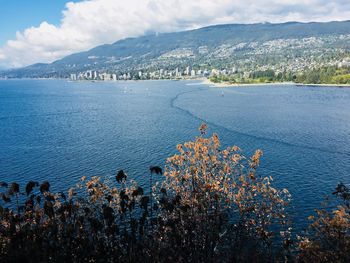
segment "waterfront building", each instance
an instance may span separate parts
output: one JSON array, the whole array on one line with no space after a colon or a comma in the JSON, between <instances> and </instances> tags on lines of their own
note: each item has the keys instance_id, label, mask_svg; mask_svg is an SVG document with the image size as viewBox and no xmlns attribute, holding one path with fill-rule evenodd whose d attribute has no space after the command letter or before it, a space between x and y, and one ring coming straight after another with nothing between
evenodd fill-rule
<instances>
[{"instance_id":1,"label":"waterfront building","mask_svg":"<svg viewBox=\"0 0 350 263\"><path fill-rule=\"evenodd\" d=\"M185 75L190 75L190 68L191 67L187 66L185 71Z\"/></svg>"},{"instance_id":2,"label":"waterfront building","mask_svg":"<svg viewBox=\"0 0 350 263\"><path fill-rule=\"evenodd\" d=\"M77 80L77 75L75 74L70 74L70 80L75 81Z\"/></svg>"}]
</instances>

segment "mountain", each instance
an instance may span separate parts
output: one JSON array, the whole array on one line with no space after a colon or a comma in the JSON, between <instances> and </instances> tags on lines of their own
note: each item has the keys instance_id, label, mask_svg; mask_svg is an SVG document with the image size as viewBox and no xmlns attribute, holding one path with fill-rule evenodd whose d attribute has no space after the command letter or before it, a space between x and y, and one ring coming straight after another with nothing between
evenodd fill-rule
<instances>
[{"instance_id":1,"label":"mountain","mask_svg":"<svg viewBox=\"0 0 350 263\"><path fill-rule=\"evenodd\" d=\"M299 59L308 65L307 57L317 58L321 56L327 61L336 58L341 60L342 56L347 56L350 49L350 21L341 21L343 22L309 23L290 22L279 24L266 23L252 24L238 24L216 25L188 31L149 35L136 38L129 38L110 44L102 45L85 52L73 54L49 64L36 64L23 68L0 72L0 76L15 77L67 77L71 73L77 73L88 70L119 72L119 73L164 68L184 67L188 65L195 67L212 67L239 66L240 68L249 66L260 67L265 64L275 65L281 62L288 63Z\"/></svg>"}]
</instances>

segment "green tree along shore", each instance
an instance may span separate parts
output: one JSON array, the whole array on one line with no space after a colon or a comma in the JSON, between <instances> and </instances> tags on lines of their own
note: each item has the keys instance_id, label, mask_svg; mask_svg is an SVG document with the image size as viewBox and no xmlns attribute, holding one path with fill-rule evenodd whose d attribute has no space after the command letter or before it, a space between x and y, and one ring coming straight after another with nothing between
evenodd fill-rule
<instances>
[{"instance_id":1,"label":"green tree along shore","mask_svg":"<svg viewBox=\"0 0 350 263\"><path fill-rule=\"evenodd\" d=\"M218 135L207 136L205 123L200 128L200 135L194 140L177 146L178 153L168 159L164 170L157 166L150 168L149 185L143 188L133 181L128 181L126 172L120 170L113 181L94 177L90 179L83 177L77 185L66 192L51 193L49 182L40 183L31 181L23 188L16 182L11 183L1 182L0 229L0 262L6 262L350 262L350 190L343 184L339 184L327 209L321 209L309 217L311 223L307 232L298 235L293 231L286 208L292 200L288 190L274 188L271 177L261 177L257 171L263 151L257 150L252 157L245 157L237 146L222 148Z\"/></svg>"},{"instance_id":2,"label":"green tree along shore","mask_svg":"<svg viewBox=\"0 0 350 263\"><path fill-rule=\"evenodd\" d=\"M350 67L346 68L339 68L335 66L330 66L317 69L310 69L306 70L302 73L296 74L289 72L281 72L277 74L272 70L258 71L253 72L249 74L250 75L245 77L240 73L229 75L217 75L210 78L210 81L217 83L221 83L223 82L231 84L250 84L282 82L292 82L304 84L350 84Z\"/></svg>"}]
</instances>

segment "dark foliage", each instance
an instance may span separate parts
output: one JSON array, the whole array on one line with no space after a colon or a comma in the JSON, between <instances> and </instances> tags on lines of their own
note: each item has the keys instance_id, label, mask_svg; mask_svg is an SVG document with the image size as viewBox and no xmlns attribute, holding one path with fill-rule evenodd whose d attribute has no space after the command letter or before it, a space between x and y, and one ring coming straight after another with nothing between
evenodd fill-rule
<instances>
[{"instance_id":1,"label":"dark foliage","mask_svg":"<svg viewBox=\"0 0 350 263\"><path fill-rule=\"evenodd\" d=\"M123 172L125 171L122 170L118 171L118 172L116 176L116 180L118 183L122 183L122 182L126 181L127 177L127 175Z\"/></svg>"},{"instance_id":2,"label":"dark foliage","mask_svg":"<svg viewBox=\"0 0 350 263\"><path fill-rule=\"evenodd\" d=\"M27 196L32 192L33 188L39 186L39 184L40 183L31 181L27 183L25 191L26 191Z\"/></svg>"},{"instance_id":3,"label":"dark foliage","mask_svg":"<svg viewBox=\"0 0 350 263\"><path fill-rule=\"evenodd\" d=\"M151 166L150 168L150 172L153 173L157 174L158 175L164 174L163 173L162 168L161 168L158 166Z\"/></svg>"},{"instance_id":4,"label":"dark foliage","mask_svg":"<svg viewBox=\"0 0 350 263\"><path fill-rule=\"evenodd\" d=\"M50 186L49 182L46 181L44 182L40 185L40 189L41 193L48 192L50 188Z\"/></svg>"}]
</instances>

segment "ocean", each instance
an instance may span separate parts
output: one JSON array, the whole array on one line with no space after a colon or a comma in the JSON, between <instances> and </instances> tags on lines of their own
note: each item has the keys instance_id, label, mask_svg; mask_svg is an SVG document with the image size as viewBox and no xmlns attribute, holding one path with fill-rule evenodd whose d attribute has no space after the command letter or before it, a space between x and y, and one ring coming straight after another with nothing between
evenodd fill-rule
<instances>
[{"instance_id":1,"label":"ocean","mask_svg":"<svg viewBox=\"0 0 350 263\"><path fill-rule=\"evenodd\" d=\"M128 176L143 185L148 186L149 167L155 165L164 166L166 158L176 153L176 144L194 139L198 134L198 127L203 121L209 125L209 133L218 132L223 146L238 145L246 155L251 155L257 149L263 150L264 154L258 172L264 176L273 176L275 187L288 189L292 195L290 214L295 225L303 227L307 225L307 218L334 189L339 182L350 183L350 89L333 87L307 87L290 85L250 86L227 88L217 88L194 81L145 81L113 82L70 82L63 80L0 80L0 181L21 183L22 187L30 180L42 181L49 180L54 190L61 191L75 185L82 176L114 177L120 168L127 172Z\"/></svg>"}]
</instances>

